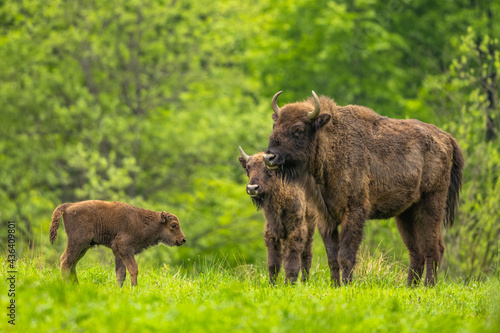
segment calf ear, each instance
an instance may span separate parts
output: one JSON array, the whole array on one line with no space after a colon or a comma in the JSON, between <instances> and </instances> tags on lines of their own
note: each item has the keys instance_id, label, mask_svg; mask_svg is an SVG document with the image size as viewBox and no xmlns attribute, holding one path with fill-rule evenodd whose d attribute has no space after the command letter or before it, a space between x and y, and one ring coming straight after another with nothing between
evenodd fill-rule
<instances>
[{"instance_id":1,"label":"calf ear","mask_svg":"<svg viewBox=\"0 0 500 333\"><path fill-rule=\"evenodd\" d=\"M161 214L161 221L159 222L163 223L167 223L167 213L164 211L162 211Z\"/></svg>"},{"instance_id":2,"label":"calf ear","mask_svg":"<svg viewBox=\"0 0 500 333\"><path fill-rule=\"evenodd\" d=\"M315 129L315 130L319 130L321 128L329 122L331 118L331 115L329 114L321 114L314 120L313 125Z\"/></svg>"},{"instance_id":3,"label":"calf ear","mask_svg":"<svg viewBox=\"0 0 500 333\"><path fill-rule=\"evenodd\" d=\"M239 162L243 168L244 169L246 169L246 162L244 158L240 156L238 159L239 159Z\"/></svg>"}]
</instances>

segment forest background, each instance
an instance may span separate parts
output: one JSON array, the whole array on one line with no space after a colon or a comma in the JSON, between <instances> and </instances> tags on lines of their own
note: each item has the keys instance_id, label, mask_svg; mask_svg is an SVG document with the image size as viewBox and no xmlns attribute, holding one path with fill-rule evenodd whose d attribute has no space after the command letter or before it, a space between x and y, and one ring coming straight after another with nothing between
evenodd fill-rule
<instances>
[{"instance_id":1,"label":"forest background","mask_svg":"<svg viewBox=\"0 0 500 333\"><path fill-rule=\"evenodd\" d=\"M140 255L140 265L178 265L189 269L197 260L216 261L229 265L265 263L263 236L264 219L245 194L246 175L237 161L239 144L250 154L265 150L272 127L270 101L275 91L284 90L279 105L308 98L311 91L334 98L339 105L355 104L366 105L385 117L414 118L434 124L456 136L464 152L465 166L459 213L452 228L445 232L446 251L442 269L451 277L480 278L499 272L500 258L500 117L498 109L500 5L498 1L363 0L353 1L267 1L121 0L105 1L0 1L0 218L5 227L8 220L16 220L17 256L31 258L41 256L50 265L57 266L66 240L64 231L53 247L49 244L48 231L52 212L59 203L95 199L124 201L147 209L173 211L179 218L188 243L174 250L159 246ZM383 255L405 263L409 258L392 219L367 222L364 243L371 256ZM99 247L85 257L112 263L111 251ZM316 234L315 256L325 257L322 243ZM2 232L0 239L6 250L6 232Z\"/></svg>"}]
</instances>

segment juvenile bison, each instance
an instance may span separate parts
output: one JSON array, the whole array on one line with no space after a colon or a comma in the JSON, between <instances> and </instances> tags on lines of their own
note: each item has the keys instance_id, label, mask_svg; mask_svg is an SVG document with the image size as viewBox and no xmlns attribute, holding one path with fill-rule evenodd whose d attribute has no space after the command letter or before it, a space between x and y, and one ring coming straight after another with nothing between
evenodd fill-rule
<instances>
[{"instance_id":1,"label":"juvenile bison","mask_svg":"<svg viewBox=\"0 0 500 333\"><path fill-rule=\"evenodd\" d=\"M280 109L277 104L278 91L272 101L274 126L266 153L262 156L269 170L276 170L306 189L307 196L312 199L326 221L318 227L325 243L332 280L340 285L340 267L342 271L342 280L345 284L351 281L357 253L363 234L364 223L368 219L385 219L395 216L396 224L410 255L408 285L417 284L426 268L425 285L434 285L437 280L437 270L445 249L441 234L441 223L452 226L461 186L463 159L460 147L452 136L432 125L411 119L400 120L383 117L366 107L353 105L341 107L327 97L318 98L314 91L312 99L286 105ZM340 240L337 231L341 224Z\"/></svg>"},{"instance_id":2,"label":"juvenile bison","mask_svg":"<svg viewBox=\"0 0 500 333\"><path fill-rule=\"evenodd\" d=\"M173 214L164 211L158 212L147 210L120 202L109 202L92 200L73 203L65 203L58 206L53 213L50 228L50 241L52 245L56 238L61 216L63 216L63 220L68 239L66 250L61 257L61 272L64 279L70 279L78 283L76 272L76 266L79 260L84 256L88 249L95 245L103 245L112 249L115 256L115 268L118 286L122 287L128 269L133 287L137 284L138 267L134 255L151 246L163 243L169 246L180 246L185 243L186 239L180 227L178 218Z\"/></svg>"},{"instance_id":3,"label":"juvenile bison","mask_svg":"<svg viewBox=\"0 0 500 333\"><path fill-rule=\"evenodd\" d=\"M301 269L303 282L308 279L312 260L312 247L315 224L314 214L307 208L304 193L297 185L288 183L280 177L266 169L263 159L263 152L249 156L239 147L241 155L239 162L246 171L250 181L247 187L247 191L256 207L263 210L266 219L265 228L265 240L268 256L268 267L270 283L274 284L280 270L283 256L286 281L295 284Z\"/></svg>"}]
</instances>

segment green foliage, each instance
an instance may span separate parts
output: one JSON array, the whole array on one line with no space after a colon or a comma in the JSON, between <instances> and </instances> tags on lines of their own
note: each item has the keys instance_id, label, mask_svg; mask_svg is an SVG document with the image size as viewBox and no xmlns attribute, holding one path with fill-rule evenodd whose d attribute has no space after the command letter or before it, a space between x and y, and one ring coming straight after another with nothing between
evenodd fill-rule
<instances>
[{"instance_id":1,"label":"green foliage","mask_svg":"<svg viewBox=\"0 0 500 333\"><path fill-rule=\"evenodd\" d=\"M57 269L46 266L40 258L18 261L17 301L18 313L15 329L23 331L86 331L113 332L117 331L138 332L165 330L180 330L188 332L255 331L289 331L314 332L325 331L354 332L380 331L389 332L434 332L438 330L442 332L495 332L500 328L499 281L493 278L485 282L456 283L441 282L434 288L407 288L403 286L405 272L398 266L379 259L366 257L361 261L356 273L365 275L349 287L336 288L329 286L329 274L327 270L313 268L311 281L291 287L280 281L276 287L269 287L264 267L258 266L229 267L216 262L202 262L195 273L189 273L166 265L159 268L140 268L139 285L133 288L126 282L122 290L116 286L112 267L97 264L85 265L79 268L80 285L63 284ZM0 329L7 332L15 330L2 319ZM0 299L3 305L8 297L2 292ZM6 279L3 270L0 279Z\"/></svg>"},{"instance_id":2,"label":"green foliage","mask_svg":"<svg viewBox=\"0 0 500 333\"><path fill-rule=\"evenodd\" d=\"M339 104L357 104L368 105L389 115L400 115L399 102L394 96L401 96L405 79L403 70L391 64L400 62L404 49L408 48L405 41L401 36L386 29L377 19L377 13L370 4L349 5L331 1L303 1L290 2L282 6L273 6L261 14L259 19L266 28L265 35L255 41L254 51L248 55L254 71L266 84L266 93L272 96L271 92L284 89L283 102L302 99L310 94L311 89L336 99Z\"/></svg>"}]
</instances>

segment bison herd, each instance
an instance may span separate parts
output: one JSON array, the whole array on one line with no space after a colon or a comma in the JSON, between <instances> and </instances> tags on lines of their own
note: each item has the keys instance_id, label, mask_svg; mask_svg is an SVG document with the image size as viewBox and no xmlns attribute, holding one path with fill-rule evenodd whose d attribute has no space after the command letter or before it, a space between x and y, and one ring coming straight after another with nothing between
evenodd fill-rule
<instances>
[{"instance_id":1,"label":"bison herd","mask_svg":"<svg viewBox=\"0 0 500 333\"><path fill-rule=\"evenodd\" d=\"M409 252L410 262L407 285L417 285L426 270L425 285L432 286L437 282L437 273L445 248L441 232L442 225L452 226L457 208L462 179L463 155L457 142L452 136L433 125L412 119L393 119L381 116L368 108L356 105L338 106L332 99L312 93L312 97L304 101L287 104L280 108L277 102L280 91L272 98L273 128L266 151L249 156L240 148L239 162L246 171L249 180L246 191L257 208L262 210L266 219L265 232L270 283L274 284L283 262L287 282L294 283L302 271L302 281L308 280L311 264L313 235L317 225L325 246L332 282L337 285L351 281L359 247L362 240L365 221L369 219L384 219L395 217L396 225ZM176 216L170 213L149 211L119 202L85 201L79 203L59 205L54 212L50 232L51 243L55 239L62 214L68 236L68 245L61 259L61 272L66 279L76 280L76 264L91 246L101 244L111 248L115 256L117 283L121 287L128 269L133 285L137 284L138 269L133 255L161 242L169 246L182 245L185 239Z\"/></svg>"}]
</instances>

